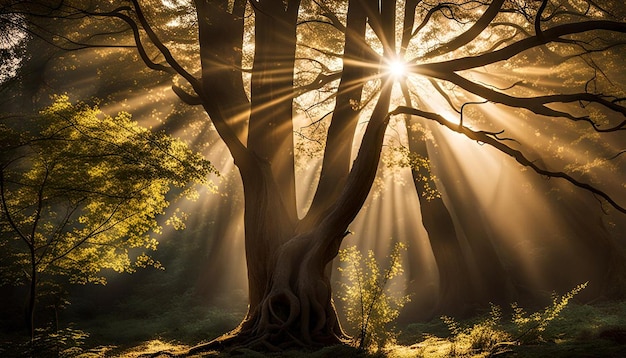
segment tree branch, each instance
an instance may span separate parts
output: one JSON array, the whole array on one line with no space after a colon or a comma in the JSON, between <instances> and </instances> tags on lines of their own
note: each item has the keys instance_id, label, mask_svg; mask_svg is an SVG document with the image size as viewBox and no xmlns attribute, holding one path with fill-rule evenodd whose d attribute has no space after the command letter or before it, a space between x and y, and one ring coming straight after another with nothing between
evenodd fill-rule
<instances>
[{"instance_id":1,"label":"tree branch","mask_svg":"<svg viewBox=\"0 0 626 358\"><path fill-rule=\"evenodd\" d=\"M432 50L421 56L423 58L433 57L448 53L460 48L475 39L484 29L488 27L491 22L498 14L505 0L494 0L482 15L469 29L450 41Z\"/></svg>"},{"instance_id":2,"label":"tree branch","mask_svg":"<svg viewBox=\"0 0 626 358\"><path fill-rule=\"evenodd\" d=\"M133 4L136 14L144 30L151 41L157 48L165 58L166 62L180 75L187 80L199 95L202 91L201 86L199 81L182 67L173 56L169 50L158 37L147 20L137 0L131 0Z\"/></svg>"},{"instance_id":3,"label":"tree branch","mask_svg":"<svg viewBox=\"0 0 626 358\"><path fill-rule=\"evenodd\" d=\"M612 21L599 20L595 21L591 21L571 23L557 26L542 32L542 38L535 36L523 39L516 42L499 50L475 56L470 56L446 61L410 66L409 71L419 74L424 71L434 70L435 71L460 71L484 66L509 59L527 50L559 40L563 36L571 35L590 31L603 30L621 33L626 33L626 23Z\"/></svg>"},{"instance_id":4,"label":"tree branch","mask_svg":"<svg viewBox=\"0 0 626 358\"><path fill-rule=\"evenodd\" d=\"M550 171L540 167L534 162L525 157L523 153L504 144L497 139L493 137L491 133L479 131L474 131L466 127L457 125L434 113L424 111L414 108L400 106L390 113L391 115L406 114L420 117L434 121L447 128L455 132L462 134L471 139L491 146L503 153L508 155L513 158L522 165L530 168L540 175L551 177L564 179L575 186L585 190L605 199L609 204L617 210L626 214L626 206L622 206L612 199L610 195L590 184L581 182L570 175L563 172Z\"/></svg>"},{"instance_id":5,"label":"tree branch","mask_svg":"<svg viewBox=\"0 0 626 358\"><path fill-rule=\"evenodd\" d=\"M569 119L573 121L581 121L588 122L598 132L611 132L626 129L626 119L620 123L609 128L602 128L589 117L577 117L569 113L552 109L545 105L558 102L564 103L580 101L585 101L597 103L603 106L626 116L626 108L603 98L600 96L588 93L566 94L541 96L528 98L515 97L486 87L471 81L455 73L428 73L434 77L449 81L474 94L482 97L494 103L500 103L512 107L526 109L536 114L553 117L561 117Z\"/></svg>"},{"instance_id":6,"label":"tree branch","mask_svg":"<svg viewBox=\"0 0 626 358\"><path fill-rule=\"evenodd\" d=\"M2 207L4 212L11 227L26 244L26 245L30 247L30 243L28 239L24 233L19 228L14 220L8 205L6 197L6 193L4 172L4 168L0 168L0 198L2 202Z\"/></svg>"}]
</instances>

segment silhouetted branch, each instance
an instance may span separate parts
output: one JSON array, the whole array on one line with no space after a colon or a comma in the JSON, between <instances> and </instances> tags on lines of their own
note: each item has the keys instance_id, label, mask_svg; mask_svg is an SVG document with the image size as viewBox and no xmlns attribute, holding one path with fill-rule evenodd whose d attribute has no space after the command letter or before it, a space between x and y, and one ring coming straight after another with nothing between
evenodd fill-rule
<instances>
[{"instance_id":1,"label":"silhouetted branch","mask_svg":"<svg viewBox=\"0 0 626 358\"><path fill-rule=\"evenodd\" d=\"M176 85L172 85L172 89L175 94L185 103L191 105L200 105L202 104L202 100L197 96L188 93L182 88Z\"/></svg>"},{"instance_id":2,"label":"silhouetted branch","mask_svg":"<svg viewBox=\"0 0 626 358\"><path fill-rule=\"evenodd\" d=\"M182 67L173 56L169 50L158 37L144 15L142 9L137 0L131 0L140 23L151 41L163 55L167 63L180 75L187 80L199 95L201 92L201 87L199 81Z\"/></svg>"},{"instance_id":3,"label":"silhouetted branch","mask_svg":"<svg viewBox=\"0 0 626 358\"><path fill-rule=\"evenodd\" d=\"M332 82L340 79L342 71L336 71L331 73L321 73L312 81L308 84L303 86L297 87L294 88L294 98L308 92L319 89L325 85Z\"/></svg>"},{"instance_id":4,"label":"silhouetted branch","mask_svg":"<svg viewBox=\"0 0 626 358\"><path fill-rule=\"evenodd\" d=\"M609 158L608 159L608 160L612 160L615 159L621 155L626 153L626 150L623 150L619 152L613 156Z\"/></svg>"},{"instance_id":5,"label":"silhouetted branch","mask_svg":"<svg viewBox=\"0 0 626 358\"><path fill-rule=\"evenodd\" d=\"M9 223L14 232L20 237L20 239L26 243L26 245L30 246L30 243L27 237L17 225L17 224L13 218L13 215L10 209L9 209L6 197L6 189L5 187L6 183L4 175L4 168L0 168L0 198L4 215Z\"/></svg>"},{"instance_id":6,"label":"silhouetted branch","mask_svg":"<svg viewBox=\"0 0 626 358\"><path fill-rule=\"evenodd\" d=\"M470 102L466 102L461 105L460 111L460 115L459 126L463 126L463 120L464 110L465 106L475 104L484 104L489 102L486 100L483 101L478 101Z\"/></svg>"},{"instance_id":7,"label":"silhouetted branch","mask_svg":"<svg viewBox=\"0 0 626 358\"><path fill-rule=\"evenodd\" d=\"M542 45L559 40L563 36L572 35L585 32L600 30L610 31L620 33L626 33L626 23L602 20L597 20L572 23L561 25L542 31L541 38L536 36L525 38L503 48L492 52L474 56L469 56L446 61L411 66L410 70L415 73L419 73L433 71L460 71L484 66L502 61L507 60L523 52Z\"/></svg>"},{"instance_id":8,"label":"silhouetted branch","mask_svg":"<svg viewBox=\"0 0 626 358\"><path fill-rule=\"evenodd\" d=\"M626 119L614 126L607 128L602 128L590 118L586 116L578 117L566 112L560 111L547 107L546 104L559 103L568 103L582 101L597 103L607 108L620 113L626 116L626 108L597 95L589 93L563 94L532 97L527 98L523 97L516 97L491 89L469 80L457 74L441 73L429 73L434 77L447 80L472 93L482 97L492 102L506 105L511 107L522 108L526 109L536 114L552 117L561 117L569 119L573 121L582 121L590 123L596 132L610 132L626 129Z\"/></svg>"},{"instance_id":9,"label":"silhouetted branch","mask_svg":"<svg viewBox=\"0 0 626 358\"><path fill-rule=\"evenodd\" d=\"M327 6L321 1L314 0L314 3L321 8L325 12L321 15L325 17L331 22L328 24L334 27L338 30L343 33L345 33L346 29L346 27L340 20L336 14Z\"/></svg>"},{"instance_id":10,"label":"silhouetted branch","mask_svg":"<svg viewBox=\"0 0 626 358\"><path fill-rule=\"evenodd\" d=\"M415 30L413 30L411 37L415 37L428 23L433 15L437 12L442 10L445 9L451 10L450 4L444 3L446 4L439 4L436 6L430 9L427 13L423 18L422 22L417 26Z\"/></svg>"},{"instance_id":11,"label":"silhouetted branch","mask_svg":"<svg viewBox=\"0 0 626 358\"><path fill-rule=\"evenodd\" d=\"M564 179L577 187L581 188L603 198L612 206L619 211L626 214L626 207L619 204L614 200L608 194L592 185L580 181L568 174L563 172L552 171L539 167L535 162L528 159L523 153L508 146L485 132L474 131L466 127L455 124L447 120L443 117L435 113L423 111L415 108L405 107L401 106L392 111L391 115L405 114L417 116L435 121L453 131L464 135L468 138L491 146L503 153L509 155L522 165L532 169L537 173L552 178L560 178Z\"/></svg>"},{"instance_id":12,"label":"silhouetted branch","mask_svg":"<svg viewBox=\"0 0 626 358\"><path fill-rule=\"evenodd\" d=\"M420 57L424 58L436 56L456 50L467 44L476 38L484 29L488 27L491 22L498 14L505 0L494 0L487 9L481 16L469 29L450 41L428 52Z\"/></svg>"},{"instance_id":13,"label":"silhouetted branch","mask_svg":"<svg viewBox=\"0 0 626 358\"><path fill-rule=\"evenodd\" d=\"M538 38L542 38L543 34L541 28L542 14L546 7L548 2L548 0L542 0L541 4L539 8L535 17L534 24L535 34Z\"/></svg>"},{"instance_id":14,"label":"silhouetted branch","mask_svg":"<svg viewBox=\"0 0 626 358\"><path fill-rule=\"evenodd\" d=\"M117 18L123 21L128 25L129 25L132 31L136 47L142 61L151 69L168 73L175 74L176 72L172 67L154 62L148 55L140 35L139 27L135 21L126 15L119 12L123 10L130 10L130 7L122 7L111 12L103 13L91 13L91 15L102 17L110 17Z\"/></svg>"}]
</instances>

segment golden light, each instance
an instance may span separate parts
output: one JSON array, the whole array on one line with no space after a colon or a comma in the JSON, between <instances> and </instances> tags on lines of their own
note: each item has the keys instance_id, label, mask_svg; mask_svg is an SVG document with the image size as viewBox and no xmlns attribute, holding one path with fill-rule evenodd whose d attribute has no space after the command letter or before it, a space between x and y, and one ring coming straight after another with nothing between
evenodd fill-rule
<instances>
[{"instance_id":1,"label":"golden light","mask_svg":"<svg viewBox=\"0 0 626 358\"><path fill-rule=\"evenodd\" d=\"M387 64L387 71L392 77L397 78L401 78L406 76L408 72L407 69L407 63L401 60L395 60L389 61Z\"/></svg>"}]
</instances>

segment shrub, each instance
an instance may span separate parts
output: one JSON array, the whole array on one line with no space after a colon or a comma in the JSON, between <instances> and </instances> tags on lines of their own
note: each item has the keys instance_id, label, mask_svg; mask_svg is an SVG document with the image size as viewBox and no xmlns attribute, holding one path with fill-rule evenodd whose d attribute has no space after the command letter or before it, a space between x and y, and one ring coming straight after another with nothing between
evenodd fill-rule
<instances>
[{"instance_id":1,"label":"shrub","mask_svg":"<svg viewBox=\"0 0 626 358\"><path fill-rule=\"evenodd\" d=\"M471 326L462 326L453 318L444 316L440 319L447 325L451 334L450 340L450 349L448 355L452 357L465 356L479 357L497 355L509 351L512 346L540 342L545 340L544 334L550 323L557 319L573 297L586 287L586 283L577 286L572 290L561 296L553 292L552 303L542 310L528 314L515 303L511 305L513 309L512 321L513 327L506 328L501 324L502 312L499 306L491 305L490 314Z\"/></svg>"},{"instance_id":2,"label":"shrub","mask_svg":"<svg viewBox=\"0 0 626 358\"><path fill-rule=\"evenodd\" d=\"M515 344L512 340L512 336L502 328L501 322L502 312L500 307L492 304L489 315L471 326L467 327L461 327L452 317L443 316L442 319L446 324L452 335L450 339L451 343L449 356L464 356L468 355L475 356L489 356L502 353L508 350L509 345Z\"/></svg>"},{"instance_id":3,"label":"shrub","mask_svg":"<svg viewBox=\"0 0 626 358\"><path fill-rule=\"evenodd\" d=\"M354 246L341 250L339 254L340 259L343 264L339 269L343 276L347 278L348 283L342 284L343 292L340 298L346 303L346 318L352 331L357 332L355 343L359 349L379 349L394 341L395 336L390 327L390 323L398 317L400 309L409 301L409 296L399 296L393 293L388 285L391 280L403 273L400 250L407 248L403 243L395 243L389 256L389 266L382 271L373 253L370 249L366 259Z\"/></svg>"},{"instance_id":4,"label":"shrub","mask_svg":"<svg viewBox=\"0 0 626 358\"><path fill-rule=\"evenodd\" d=\"M514 303L512 306L514 312L512 320L516 327L518 336L517 339L522 343L534 343L545 340L544 333L549 324L557 318L573 297L585 288L588 284L587 282L577 286L566 294L560 296L555 293L552 294L552 303L543 310L528 314Z\"/></svg>"}]
</instances>

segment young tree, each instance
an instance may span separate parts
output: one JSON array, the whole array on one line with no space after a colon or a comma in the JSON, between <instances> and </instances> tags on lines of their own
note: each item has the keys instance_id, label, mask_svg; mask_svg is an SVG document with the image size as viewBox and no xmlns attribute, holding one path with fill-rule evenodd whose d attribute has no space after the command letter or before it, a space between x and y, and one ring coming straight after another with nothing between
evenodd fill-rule
<instances>
[{"instance_id":1,"label":"young tree","mask_svg":"<svg viewBox=\"0 0 626 358\"><path fill-rule=\"evenodd\" d=\"M210 163L192 151L181 141L139 126L133 121L128 113L121 113L114 117L103 115L97 107L91 107L83 103L71 104L67 96L61 96L34 121L31 126L42 128L39 133L20 133L7 126L13 122L5 119L0 126L0 221L1 237L0 246L3 250L5 280L28 286L27 323L34 339L36 305L42 286L63 280L73 283L106 283L102 271L132 272L138 267L161 266L147 254L156 248L157 242L151 235L160 231L159 217L169 205L168 194L176 187L184 194L193 192L192 184L209 183L208 175L216 172Z\"/></svg>"},{"instance_id":2,"label":"young tree","mask_svg":"<svg viewBox=\"0 0 626 358\"><path fill-rule=\"evenodd\" d=\"M273 349L294 345L323 345L341 342L343 336L331 297L330 266L351 223L366 200L376 174L388 124L408 129L409 148L426 158L432 154L421 146L416 127L454 132L504 154L541 175L563 179L601 199L619 212L626 212L618 187L613 180L594 181L587 166L566 155L561 162L538 157L544 148L534 146L533 137L522 134L538 130L567 140L590 134L591 141L604 144L592 155L622 175L623 138L616 135L626 129L623 80L619 67L622 62L626 28L625 17L618 1L599 3L591 0L397 1L233 0L157 1L81 2L25 5L30 20L81 21L87 37L76 34L59 37L56 45L70 49L111 44L109 37L121 42L130 33L139 55L149 68L177 76L172 90L187 104L202 107L231 153L241 175L245 197L245 237L250 309L237 330L193 351L234 344ZM324 148L320 174L310 208L299 215L296 194L294 122L303 111L325 130L317 135ZM444 202L434 202L427 225L443 280L464 271L455 231L434 229L440 220L451 223ZM536 65L552 68L564 85L547 85L527 69ZM96 27L101 19L116 21L123 27L98 38ZM494 248L483 240L474 246L489 259L485 267L499 268L493 258ZM363 133L357 124L367 122ZM353 141L359 146L353 156Z\"/></svg>"}]
</instances>

